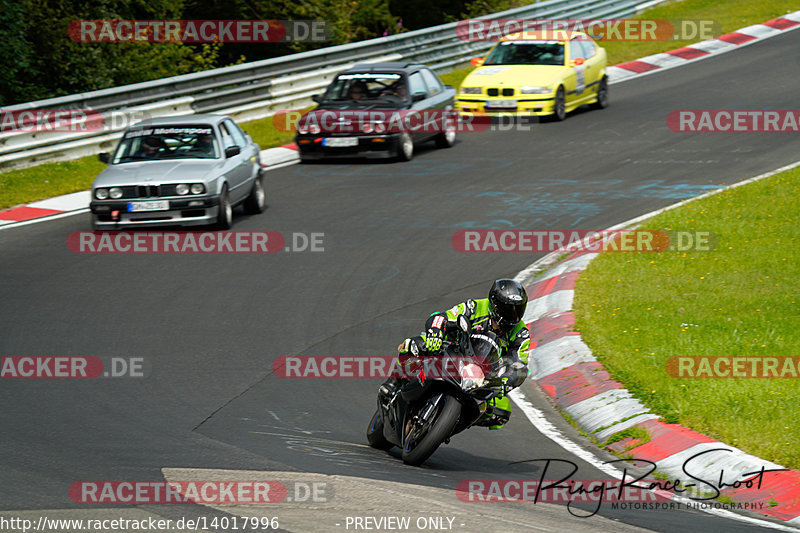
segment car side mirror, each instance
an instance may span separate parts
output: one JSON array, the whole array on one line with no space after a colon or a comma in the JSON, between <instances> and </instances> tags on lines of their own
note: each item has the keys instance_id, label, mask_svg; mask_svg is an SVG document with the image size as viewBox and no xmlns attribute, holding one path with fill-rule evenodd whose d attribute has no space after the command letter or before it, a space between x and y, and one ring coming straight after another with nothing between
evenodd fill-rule
<instances>
[{"instance_id":1,"label":"car side mirror","mask_svg":"<svg viewBox=\"0 0 800 533\"><path fill-rule=\"evenodd\" d=\"M107 164L109 164L110 160L110 154L106 152L103 152L98 154L98 158L100 162Z\"/></svg>"},{"instance_id":2,"label":"car side mirror","mask_svg":"<svg viewBox=\"0 0 800 533\"><path fill-rule=\"evenodd\" d=\"M417 102L423 100L427 98L427 95L423 92L417 92L412 95L412 102Z\"/></svg>"},{"instance_id":3,"label":"car side mirror","mask_svg":"<svg viewBox=\"0 0 800 533\"><path fill-rule=\"evenodd\" d=\"M240 154L242 149L238 146L231 146L225 149L225 156L226 158L230 158Z\"/></svg>"},{"instance_id":4,"label":"car side mirror","mask_svg":"<svg viewBox=\"0 0 800 533\"><path fill-rule=\"evenodd\" d=\"M485 60L484 58L479 57L475 57L470 60L471 64L476 67L482 66Z\"/></svg>"},{"instance_id":5,"label":"car side mirror","mask_svg":"<svg viewBox=\"0 0 800 533\"><path fill-rule=\"evenodd\" d=\"M312 100L317 103L321 103L322 100L321 95L317 94L314 94L310 96Z\"/></svg>"}]
</instances>

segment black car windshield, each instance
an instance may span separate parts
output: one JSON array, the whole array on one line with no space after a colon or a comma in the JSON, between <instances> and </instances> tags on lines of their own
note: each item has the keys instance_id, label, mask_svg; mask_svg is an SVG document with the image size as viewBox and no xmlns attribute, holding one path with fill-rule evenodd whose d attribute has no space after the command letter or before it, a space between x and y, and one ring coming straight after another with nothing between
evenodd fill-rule
<instances>
[{"instance_id":1,"label":"black car windshield","mask_svg":"<svg viewBox=\"0 0 800 533\"><path fill-rule=\"evenodd\" d=\"M499 43L491 52L483 64L488 65L564 65L564 43L556 41L505 41Z\"/></svg>"},{"instance_id":2,"label":"black car windshield","mask_svg":"<svg viewBox=\"0 0 800 533\"><path fill-rule=\"evenodd\" d=\"M212 159L220 157L219 145L213 127L205 125L194 125L192 126L151 126L127 130L115 153L112 163L124 163L138 161L172 159Z\"/></svg>"},{"instance_id":3,"label":"black car windshield","mask_svg":"<svg viewBox=\"0 0 800 533\"><path fill-rule=\"evenodd\" d=\"M348 73L339 75L329 87L325 94L324 101L344 101L367 104L372 104L380 102L395 103L405 102L408 98L408 92L405 80L401 74L393 73Z\"/></svg>"}]
</instances>

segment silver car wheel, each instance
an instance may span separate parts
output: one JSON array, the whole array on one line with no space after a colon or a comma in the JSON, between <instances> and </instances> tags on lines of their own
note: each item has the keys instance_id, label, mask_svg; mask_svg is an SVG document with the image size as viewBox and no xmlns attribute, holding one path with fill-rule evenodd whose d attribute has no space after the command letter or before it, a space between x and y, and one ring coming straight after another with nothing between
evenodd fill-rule
<instances>
[{"instance_id":1,"label":"silver car wheel","mask_svg":"<svg viewBox=\"0 0 800 533\"><path fill-rule=\"evenodd\" d=\"M265 202L265 193L260 179L256 179L254 186L254 191L256 203L259 209L263 209Z\"/></svg>"}]
</instances>

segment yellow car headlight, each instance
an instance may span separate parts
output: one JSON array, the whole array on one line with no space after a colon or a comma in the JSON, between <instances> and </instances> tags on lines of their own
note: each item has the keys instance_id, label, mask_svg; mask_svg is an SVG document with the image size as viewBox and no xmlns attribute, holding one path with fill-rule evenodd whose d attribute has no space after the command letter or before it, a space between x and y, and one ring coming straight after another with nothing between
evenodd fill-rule
<instances>
[{"instance_id":1,"label":"yellow car headlight","mask_svg":"<svg viewBox=\"0 0 800 533\"><path fill-rule=\"evenodd\" d=\"M535 86L524 86L520 88L520 94L547 94L553 91L550 87Z\"/></svg>"},{"instance_id":2,"label":"yellow car headlight","mask_svg":"<svg viewBox=\"0 0 800 533\"><path fill-rule=\"evenodd\" d=\"M461 89L461 93L464 94L481 94L482 90L481 87L462 87Z\"/></svg>"}]
</instances>

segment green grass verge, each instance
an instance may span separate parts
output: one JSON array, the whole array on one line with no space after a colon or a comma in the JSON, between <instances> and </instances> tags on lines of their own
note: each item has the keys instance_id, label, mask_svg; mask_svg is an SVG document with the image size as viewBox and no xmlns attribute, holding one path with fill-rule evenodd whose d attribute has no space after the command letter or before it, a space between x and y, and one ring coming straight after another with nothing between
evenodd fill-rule
<instances>
[{"instance_id":1,"label":"green grass verge","mask_svg":"<svg viewBox=\"0 0 800 533\"><path fill-rule=\"evenodd\" d=\"M94 177L104 168L93 156L63 163L48 163L25 169L0 172L0 209L89 188ZM752 0L684 0L653 7L635 18L664 19L708 19L718 21L724 34L748 25L760 23L798 9L796 2L792 0L774 0L767 2ZM691 42L612 42L600 43L606 48L610 65L691 44ZM282 145L292 141L294 134L276 131L272 126L271 118L241 124L263 149ZM467 64L442 76L443 82L457 88L473 67Z\"/></svg>"},{"instance_id":2,"label":"green grass verge","mask_svg":"<svg viewBox=\"0 0 800 533\"><path fill-rule=\"evenodd\" d=\"M48 163L22 169L8 171L0 173L0 210L25 203L88 189L94 178L106 165L102 163L94 156L64 162Z\"/></svg>"},{"instance_id":3,"label":"green grass verge","mask_svg":"<svg viewBox=\"0 0 800 533\"><path fill-rule=\"evenodd\" d=\"M675 356L800 356L800 322L798 284L800 273L800 206L795 199L800 191L800 169L793 170L691 203L648 220L642 229L710 231L717 237L713 252L613 253L601 254L578 280L574 305L577 327L587 344L616 380L620 381L657 414L753 454L793 468L800 468L800 425L797 421L797 407L800 403L800 384L797 379L671 378L664 369L668 359Z\"/></svg>"}]
</instances>

